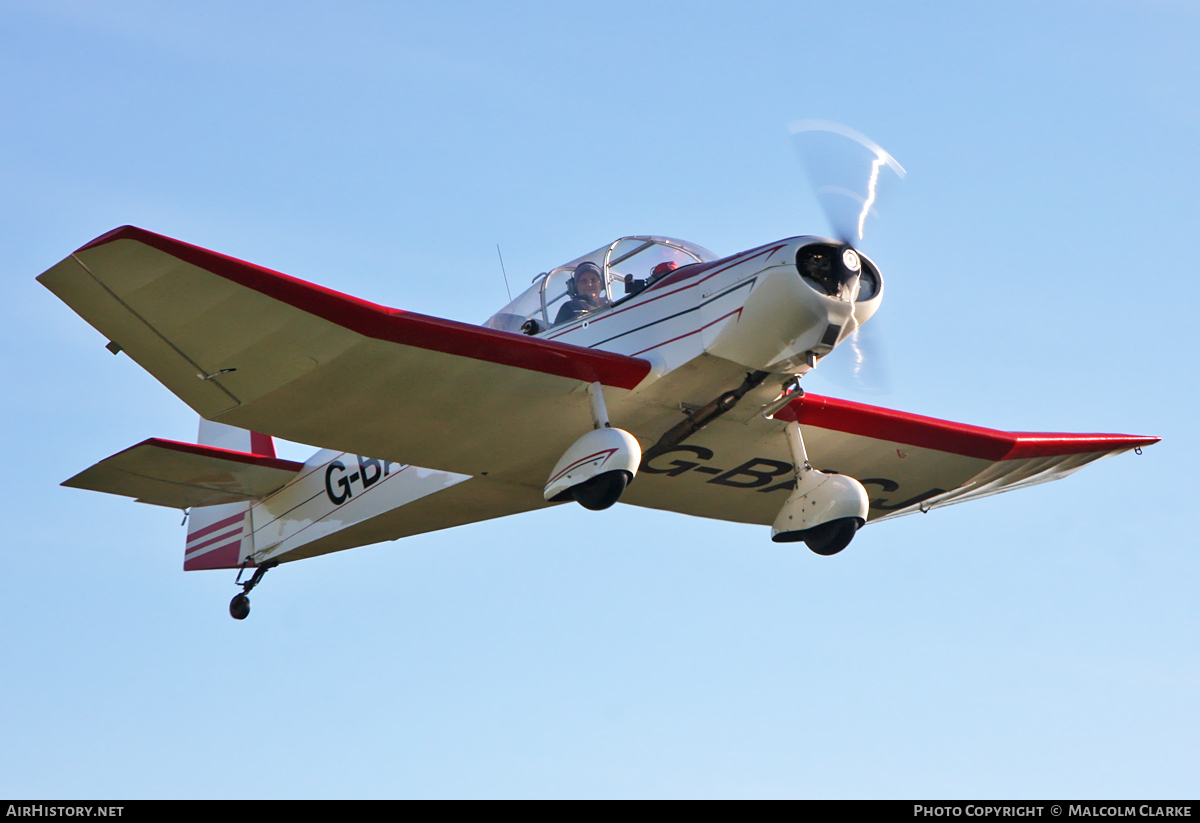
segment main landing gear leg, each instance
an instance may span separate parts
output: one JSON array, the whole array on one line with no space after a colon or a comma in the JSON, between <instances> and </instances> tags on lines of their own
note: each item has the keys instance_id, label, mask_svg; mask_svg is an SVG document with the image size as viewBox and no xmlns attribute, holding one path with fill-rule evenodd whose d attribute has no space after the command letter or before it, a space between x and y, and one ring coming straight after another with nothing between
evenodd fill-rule
<instances>
[{"instance_id":1,"label":"main landing gear leg","mask_svg":"<svg viewBox=\"0 0 1200 823\"><path fill-rule=\"evenodd\" d=\"M572 488L570 493L576 501L586 509L594 511L605 510L615 504L622 495L631 478L629 472L616 470L602 473ZM586 389L590 399L594 430L611 429L601 384L593 381Z\"/></svg>"},{"instance_id":2,"label":"main landing gear leg","mask_svg":"<svg viewBox=\"0 0 1200 823\"><path fill-rule=\"evenodd\" d=\"M251 605L248 595L261 581L268 570L277 566L278 562L272 561L257 567L251 578L243 583L241 579L247 564L243 563L234 585L241 585L244 591L234 596L230 603L229 608L230 615L237 620L244 620L249 614Z\"/></svg>"},{"instance_id":3,"label":"main landing gear leg","mask_svg":"<svg viewBox=\"0 0 1200 823\"><path fill-rule=\"evenodd\" d=\"M869 505L865 489L860 482L849 476L815 470L809 462L800 426L795 422L789 422L784 430L796 471L796 486L773 523L772 540L778 543L805 542L811 550L820 555L833 555L845 548L866 520Z\"/></svg>"},{"instance_id":4,"label":"main landing gear leg","mask_svg":"<svg viewBox=\"0 0 1200 823\"><path fill-rule=\"evenodd\" d=\"M552 470L543 492L544 499L550 502L562 502L573 499L589 510L604 510L616 503L635 476L642 457L640 443L629 433L611 425L606 408L601 383L595 382L587 387L593 424L593 429L580 437L562 455Z\"/></svg>"}]
</instances>

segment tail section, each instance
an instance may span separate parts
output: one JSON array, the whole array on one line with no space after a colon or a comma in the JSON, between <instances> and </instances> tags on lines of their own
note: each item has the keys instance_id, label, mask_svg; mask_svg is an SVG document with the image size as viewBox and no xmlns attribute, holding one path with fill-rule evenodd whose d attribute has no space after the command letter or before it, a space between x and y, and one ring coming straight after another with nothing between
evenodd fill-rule
<instances>
[{"instance_id":1,"label":"tail section","mask_svg":"<svg viewBox=\"0 0 1200 823\"><path fill-rule=\"evenodd\" d=\"M270 491L247 499L191 509L184 564L184 570L227 569L289 561L493 516L479 513L490 506L482 491L449 497L444 492L472 478L467 475L432 470L330 450L317 451L302 465L272 457L275 447L270 437L219 423L201 420L198 448L222 449L260 463L287 464L287 478ZM515 508L507 493L497 502L505 514Z\"/></svg>"},{"instance_id":2,"label":"tail section","mask_svg":"<svg viewBox=\"0 0 1200 823\"><path fill-rule=\"evenodd\" d=\"M254 538L250 514L253 501L238 502L192 509L189 518L184 564L184 571L240 567L254 552ZM272 437L201 418L197 444L274 458L276 454Z\"/></svg>"},{"instance_id":3,"label":"tail section","mask_svg":"<svg viewBox=\"0 0 1200 823\"><path fill-rule=\"evenodd\" d=\"M294 560L535 509L546 505L539 490L330 450L319 450L303 463L277 458L272 437L201 419L196 444L151 438L98 462L62 485L129 497L142 503L189 511L183 570L228 569Z\"/></svg>"},{"instance_id":4,"label":"tail section","mask_svg":"<svg viewBox=\"0 0 1200 823\"><path fill-rule=\"evenodd\" d=\"M191 510L184 562L184 571L212 569L237 568L253 553L253 534L250 528L250 502L239 502L195 509Z\"/></svg>"},{"instance_id":5,"label":"tail section","mask_svg":"<svg viewBox=\"0 0 1200 823\"><path fill-rule=\"evenodd\" d=\"M68 480L62 485L134 498L143 503L189 511L183 570L228 569L289 561L538 508L546 504L538 489L486 482L467 475L429 469L330 450L319 450L303 463L277 458L271 436L201 419L196 444L151 438L103 460Z\"/></svg>"},{"instance_id":6,"label":"tail section","mask_svg":"<svg viewBox=\"0 0 1200 823\"><path fill-rule=\"evenodd\" d=\"M272 436L237 428L221 423L200 418L197 444L273 458L277 457Z\"/></svg>"}]
</instances>

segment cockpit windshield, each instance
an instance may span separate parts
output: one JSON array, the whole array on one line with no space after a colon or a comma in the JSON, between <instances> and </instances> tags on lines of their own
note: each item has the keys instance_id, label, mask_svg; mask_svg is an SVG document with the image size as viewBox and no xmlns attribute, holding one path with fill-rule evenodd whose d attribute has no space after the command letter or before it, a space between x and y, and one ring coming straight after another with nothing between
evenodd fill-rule
<instances>
[{"instance_id":1,"label":"cockpit windshield","mask_svg":"<svg viewBox=\"0 0 1200 823\"><path fill-rule=\"evenodd\" d=\"M652 236L630 236L621 238L584 256L537 276L530 287L486 322L485 326L505 331L535 334L550 328L601 313L627 296L631 296L678 268L717 259L716 255L700 246L672 238Z\"/></svg>"}]
</instances>

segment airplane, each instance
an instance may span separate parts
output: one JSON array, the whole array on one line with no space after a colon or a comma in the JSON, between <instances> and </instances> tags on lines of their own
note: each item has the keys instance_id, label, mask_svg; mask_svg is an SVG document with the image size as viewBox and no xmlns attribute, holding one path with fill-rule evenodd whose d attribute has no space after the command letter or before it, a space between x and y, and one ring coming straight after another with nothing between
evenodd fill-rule
<instances>
[{"instance_id":1,"label":"airplane","mask_svg":"<svg viewBox=\"0 0 1200 823\"><path fill-rule=\"evenodd\" d=\"M113 354L124 352L201 416L196 444L150 438L91 466L62 485L120 495L187 512L184 570L238 569L230 615L241 621L250 613L249 595L268 570L286 562L575 501L590 511L618 503L769 527L773 542L803 542L818 555L837 555L864 525L1065 477L1090 462L1159 442L1149 435L1002 432L804 392L800 380L878 311L885 287L880 269L846 237L795 236L722 257L687 241L652 235L624 236L547 272L480 326L382 306L143 229L125 225L84 244L37 279L105 337ZM274 437L322 447L303 463L276 457Z\"/></svg>"}]
</instances>

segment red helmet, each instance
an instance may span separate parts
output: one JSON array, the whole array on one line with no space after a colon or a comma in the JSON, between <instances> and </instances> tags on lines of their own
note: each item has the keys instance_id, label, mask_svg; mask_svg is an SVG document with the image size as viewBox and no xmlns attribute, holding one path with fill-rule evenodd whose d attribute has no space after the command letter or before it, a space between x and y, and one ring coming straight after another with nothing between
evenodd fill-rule
<instances>
[{"instance_id":1,"label":"red helmet","mask_svg":"<svg viewBox=\"0 0 1200 823\"><path fill-rule=\"evenodd\" d=\"M656 265L652 271L652 276L662 276L679 268L678 264L673 261L667 261Z\"/></svg>"}]
</instances>

